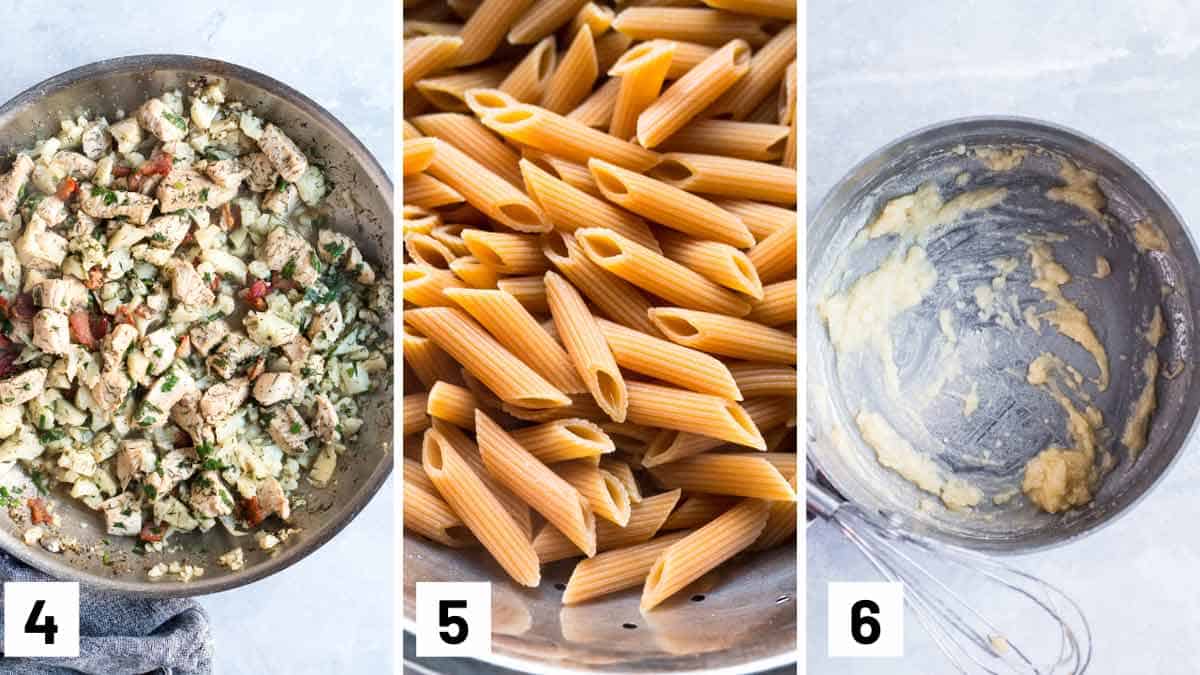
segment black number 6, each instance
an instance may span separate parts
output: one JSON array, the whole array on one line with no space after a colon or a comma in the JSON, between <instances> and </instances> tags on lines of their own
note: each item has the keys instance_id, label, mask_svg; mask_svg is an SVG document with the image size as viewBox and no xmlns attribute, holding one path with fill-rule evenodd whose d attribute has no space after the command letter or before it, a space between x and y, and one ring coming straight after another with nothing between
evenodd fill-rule
<instances>
[{"instance_id":1,"label":"black number 6","mask_svg":"<svg viewBox=\"0 0 1200 675\"><path fill-rule=\"evenodd\" d=\"M448 644L457 645L462 643L468 638L468 625L464 617L451 615L449 609L466 609L468 603L464 600L439 600L439 627L444 628L453 627L457 629L453 632L445 630L438 631L441 639Z\"/></svg>"},{"instance_id":2,"label":"black number 6","mask_svg":"<svg viewBox=\"0 0 1200 675\"><path fill-rule=\"evenodd\" d=\"M52 646L55 642L55 634L59 631L53 616L46 616L43 623L39 624L38 620L41 616L46 601L40 599L35 601L30 614L26 621L24 629L27 634L40 633L44 634L44 643Z\"/></svg>"},{"instance_id":3,"label":"black number 6","mask_svg":"<svg viewBox=\"0 0 1200 675\"><path fill-rule=\"evenodd\" d=\"M864 616L864 614L878 614L880 609L877 603L869 600L861 600L854 603L851 608L851 615L850 628L853 639L859 644L868 645L875 643L880 638L881 628L879 621L872 616Z\"/></svg>"}]
</instances>

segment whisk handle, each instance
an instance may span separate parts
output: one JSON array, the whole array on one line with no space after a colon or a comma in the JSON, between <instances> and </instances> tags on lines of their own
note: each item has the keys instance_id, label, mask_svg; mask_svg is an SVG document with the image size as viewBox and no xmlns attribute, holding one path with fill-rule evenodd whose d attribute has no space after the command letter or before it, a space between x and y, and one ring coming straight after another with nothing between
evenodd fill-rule
<instances>
[{"instance_id":1,"label":"whisk handle","mask_svg":"<svg viewBox=\"0 0 1200 675\"><path fill-rule=\"evenodd\" d=\"M807 482L807 506L810 511L823 518L831 518L844 502L828 490L810 478Z\"/></svg>"}]
</instances>

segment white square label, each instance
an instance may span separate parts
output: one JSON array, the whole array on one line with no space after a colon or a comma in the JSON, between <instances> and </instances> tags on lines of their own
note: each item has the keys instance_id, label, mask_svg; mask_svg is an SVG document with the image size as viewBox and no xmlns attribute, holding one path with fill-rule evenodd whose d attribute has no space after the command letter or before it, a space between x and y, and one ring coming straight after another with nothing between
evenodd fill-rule
<instances>
[{"instance_id":1,"label":"white square label","mask_svg":"<svg viewBox=\"0 0 1200 675\"><path fill-rule=\"evenodd\" d=\"M416 657L483 657L491 653L491 584L487 582L416 582Z\"/></svg>"},{"instance_id":2,"label":"white square label","mask_svg":"<svg viewBox=\"0 0 1200 675\"><path fill-rule=\"evenodd\" d=\"M904 649L904 593L902 584L889 582L830 582L828 586L828 649L830 657L902 657Z\"/></svg>"},{"instance_id":3,"label":"white square label","mask_svg":"<svg viewBox=\"0 0 1200 675\"><path fill-rule=\"evenodd\" d=\"M75 582L5 582L3 586L4 600L4 657L79 657L79 584Z\"/></svg>"}]
</instances>

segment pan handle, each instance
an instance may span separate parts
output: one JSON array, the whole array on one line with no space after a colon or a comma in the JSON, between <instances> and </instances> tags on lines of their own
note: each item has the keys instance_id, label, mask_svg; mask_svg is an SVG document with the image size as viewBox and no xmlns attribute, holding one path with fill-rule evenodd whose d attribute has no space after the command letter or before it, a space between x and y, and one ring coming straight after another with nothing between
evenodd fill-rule
<instances>
[{"instance_id":1,"label":"pan handle","mask_svg":"<svg viewBox=\"0 0 1200 675\"><path fill-rule=\"evenodd\" d=\"M812 479L808 479L806 488L807 496L807 509L816 515L829 520L845 503L828 490Z\"/></svg>"}]
</instances>

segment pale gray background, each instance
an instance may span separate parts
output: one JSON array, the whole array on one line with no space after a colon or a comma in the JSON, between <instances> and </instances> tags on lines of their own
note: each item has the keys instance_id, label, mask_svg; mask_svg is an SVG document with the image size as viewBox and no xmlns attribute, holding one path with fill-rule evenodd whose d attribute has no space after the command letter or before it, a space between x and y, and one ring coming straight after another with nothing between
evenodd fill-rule
<instances>
[{"instance_id":1,"label":"pale gray background","mask_svg":"<svg viewBox=\"0 0 1200 675\"><path fill-rule=\"evenodd\" d=\"M390 0L364 0L331 2L280 0L179 2L80 1L20 2L0 0L4 44L0 67L0 102L52 75L96 60L141 53L181 53L218 58L255 69L291 85L325 107L361 139L390 174L392 164L392 10ZM216 647L216 666L221 675L361 673L392 673L393 664L393 484L390 479L355 521L319 551L285 571L244 588L199 599L212 618Z\"/></svg>"},{"instance_id":2,"label":"pale gray background","mask_svg":"<svg viewBox=\"0 0 1200 675\"><path fill-rule=\"evenodd\" d=\"M934 122L967 115L1012 114L1037 117L1070 126L1105 142L1143 169L1176 205L1197 238L1200 216L1200 5L1186 0L1111 2L1080 0L911 0L907 2L814 0L808 3L808 207L810 216L827 190L856 162L899 135ZM1081 601L1095 632L1095 656L1089 674L1188 673L1200 670L1195 641L1200 632L1200 591L1194 581L1200 565L1200 492L1200 457L1194 441L1169 475L1129 516L1077 544L1017 560L1028 570L1055 582ZM909 614L905 660L826 659L826 582L877 579L856 550L828 526L816 525L808 533L808 664L810 674L922 674L952 671ZM1019 617L1000 617L1000 626Z\"/></svg>"}]
</instances>

